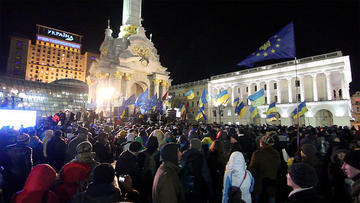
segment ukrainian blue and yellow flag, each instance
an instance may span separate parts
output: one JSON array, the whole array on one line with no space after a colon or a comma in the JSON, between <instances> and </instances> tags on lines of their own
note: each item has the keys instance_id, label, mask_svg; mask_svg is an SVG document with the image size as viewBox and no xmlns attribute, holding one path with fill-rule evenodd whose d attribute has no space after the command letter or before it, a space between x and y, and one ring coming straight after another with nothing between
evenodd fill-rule
<instances>
[{"instance_id":1,"label":"ukrainian blue and yellow flag","mask_svg":"<svg viewBox=\"0 0 360 203\"><path fill-rule=\"evenodd\" d=\"M266 121L268 122L272 121L277 120L274 114L270 114L266 116Z\"/></svg>"},{"instance_id":2,"label":"ukrainian blue and yellow flag","mask_svg":"<svg viewBox=\"0 0 360 203\"><path fill-rule=\"evenodd\" d=\"M249 110L251 114L251 117L254 118L258 113L258 108L257 108L253 106L251 106Z\"/></svg>"},{"instance_id":3,"label":"ukrainian blue and yellow flag","mask_svg":"<svg viewBox=\"0 0 360 203\"><path fill-rule=\"evenodd\" d=\"M188 100L190 100L194 98L194 94L193 90L189 90L189 91L185 93L185 97L186 96Z\"/></svg>"},{"instance_id":4,"label":"ukrainian blue and yellow flag","mask_svg":"<svg viewBox=\"0 0 360 203\"><path fill-rule=\"evenodd\" d=\"M180 108L181 114L182 117L186 112L186 105L182 104L181 104Z\"/></svg>"},{"instance_id":5,"label":"ukrainian blue and yellow flag","mask_svg":"<svg viewBox=\"0 0 360 203\"><path fill-rule=\"evenodd\" d=\"M204 106L204 104L208 103L207 102L207 98L206 100L208 93L206 89L205 87L204 89L199 100L199 103L198 104L200 108Z\"/></svg>"},{"instance_id":6,"label":"ukrainian blue and yellow flag","mask_svg":"<svg viewBox=\"0 0 360 203\"><path fill-rule=\"evenodd\" d=\"M276 106L276 102L274 102L270 104L266 113L268 115L272 114L270 113L278 112Z\"/></svg>"},{"instance_id":7,"label":"ukrainian blue and yellow flag","mask_svg":"<svg viewBox=\"0 0 360 203\"><path fill-rule=\"evenodd\" d=\"M234 112L237 114L241 113L240 112L239 109L240 103L240 99L237 97L234 101L233 105L235 108Z\"/></svg>"},{"instance_id":8,"label":"ukrainian blue and yellow flag","mask_svg":"<svg viewBox=\"0 0 360 203\"><path fill-rule=\"evenodd\" d=\"M204 106L202 106L199 110L195 118L196 122L197 121L201 118L204 118L205 122L207 119L204 109Z\"/></svg>"},{"instance_id":9,"label":"ukrainian blue and yellow flag","mask_svg":"<svg viewBox=\"0 0 360 203\"><path fill-rule=\"evenodd\" d=\"M262 105L266 102L265 101L264 89L262 89L260 90L254 94L249 96L248 98L252 103L252 105L256 107L260 105Z\"/></svg>"},{"instance_id":10,"label":"ukrainian blue and yellow flag","mask_svg":"<svg viewBox=\"0 0 360 203\"><path fill-rule=\"evenodd\" d=\"M297 115L299 115L299 117L305 114L308 110L306 106L306 102L304 101L300 103L297 108L294 109L293 114L294 115L293 118L297 118Z\"/></svg>"},{"instance_id":11,"label":"ukrainian blue and yellow flag","mask_svg":"<svg viewBox=\"0 0 360 203\"><path fill-rule=\"evenodd\" d=\"M245 59L237 64L238 66L242 66L242 65L246 66L251 67L257 62L271 59L286 58L292 58L296 57L296 50L295 43L294 30L293 21L287 25L281 30L273 36L258 49Z\"/></svg>"},{"instance_id":12,"label":"ukrainian blue and yellow flag","mask_svg":"<svg viewBox=\"0 0 360 203\"><path fill-rule=\"evenodd\" d=\"M228 90L223 90L225 91L220 92L217 96L216 102L220 105L227 103L229 101L229 97L230 97L227 91Z\"/></svg>"},{"instance_id":13,"label":"ukrainian blue and yellow flag","mask_svg":"<svg viewBox=\"0 0 360 203\"><path fill-rule=\"evenodd\" d=\"M245 114L247 110L243 102L241 102L238 109L239 109L239 118L242 118L244 114Z\"/></svg>"}]
</instances>

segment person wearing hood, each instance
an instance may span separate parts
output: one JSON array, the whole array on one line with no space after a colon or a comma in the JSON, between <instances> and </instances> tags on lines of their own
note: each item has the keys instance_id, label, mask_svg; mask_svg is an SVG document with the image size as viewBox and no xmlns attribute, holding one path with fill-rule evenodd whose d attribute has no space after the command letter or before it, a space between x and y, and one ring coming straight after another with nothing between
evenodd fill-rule
<instances>
[{"instance_id":1,"label":"person wearing hood","mask_svg":"<svg viewBox=\"0 0 360 203\"><path fill-rule=\"evenodd\" d=\"M76 148L81 142L88 141L88 129L83 127L79 127L78 130L78 135L74 138L68 143L68 147L66 153L66 158L65 162L69 162L70 161L75 157L76 153Z\"/></svg>"},{"instance_id":2,"label":"person wearing hood","mask_svg":"<svg viewBox=\"0 0 360 203\"><path fill-rule=\"evenodd\" d=\"M35 203L44 202L59 203L59 199L54 192L49 189L54 185L56 177L56 172L50 165L46 164L37 164L31 171L25 183L23 190L16 193L13 197L11 201L13 203Z\"/></svg>"},{"instance_id":3,"label":"person wearing hood","mask_svg":"<svg viewBox=\"0 0 360 203\"><path fill-rule=\"evenodd\" d=\"M158 142L156 137L150 136L146 144L146 149L138 154L137 157L138 166L140 171L140 176L141 180L140 180L143 186L139 188L139 191L141 195L142 200L145 201L151 202L151 196L152 186L155 174L157 169L160 164L160 155L158 149L157 151L158 146Z\"/></svg>"},{"instance_id":4,"label":"person wearing hood","mask_svg":"<svg viewBox=\"0 0 360 203\"><path fill-rule=\"evenodd\" d=\"M181 179L184 189L186 201L191 202L206 202L212 198L212 183L210 175L208 166L206 162L206 159L204 155L201 151L202 149L202 145L200 139L196 138L192 138L190 141L190 148L183 153L181 157Z\"/></svg>"},{"instance_id":5,"label":"person wearing hood","mask_svg":"<svg viewBox=\"0 0 360 203\"><path fill-rule=\"evenodd\" d=\"M233 186L234 187L240 188L242 194L241 199L245 201L246 203L250 203L252 202L251 195L253 179L251 172L246 169L247 168L246 163L244 157L242 153L238 151L234 151L230 156L228 163L226 164L226 168L224 176L223 187L223 197L222 202L224 203L228 203L230 198L229 194Z\"/></svg>"},{"instance_id":6,"label":"person wearing hood","mask_svg":"<svg viewBox=\"0 0 360 203\"><path fill-rule=\"evenodd\" d=\"M94 168L93 175L94 173L93 182L90 183L85 191L74 196L71 202L78 203L76 202L83 203L81 202L94 203L96 202L113 203L122 201L120 189L115 187L113 183L115 174L114 168L110 164L106 163L102 163Z\"/></svg>"},{"instance_id":7,"label":"person wearing hood","mask_svg":"<svg viewBox=\"0 0 360 203\"><path fill-rule=\"evenodd\" d=\"M62 202L66 202L70 200L77 192L81 192L85 190L87 186L92 180L93 176L91 172L99 163L94 160L95 153L92 152L92 146L90 142L84 141L77 146L76 150L77 154L73 160L65 165L59 172L60 179L60 183L56 189L56 193L61 201Z\"/></svg>"},{"instance_id":8,"label":"person wearing hood","mask_svg":"<svg viewBox=\"0 0 360 203\"><path fill-rule=\"evenodd\" d=\"M167 203L169 202L174 203L185 202L185 197L182 185L178 174L179 170L178 162L180 154L179 149L177 144L168 143L160 150L160 154L163 161L159 168L157 170L154 180L152 190L152 199L153 203Z\"/></svg>"},{"instance_id":9,"label":"person wearing hood","mask_svg":"<svg viewBox=\"0 0 360 203\"><path fill-rule=\"evenodd\" d=\"M167 144L166 142L164 133L160 130L157 129L153 131L150 135L151 136L153 136L157 138L158 139L158 143L159 145L158 149L160 149L166 144Z\"/></svg>"}]
</instances>

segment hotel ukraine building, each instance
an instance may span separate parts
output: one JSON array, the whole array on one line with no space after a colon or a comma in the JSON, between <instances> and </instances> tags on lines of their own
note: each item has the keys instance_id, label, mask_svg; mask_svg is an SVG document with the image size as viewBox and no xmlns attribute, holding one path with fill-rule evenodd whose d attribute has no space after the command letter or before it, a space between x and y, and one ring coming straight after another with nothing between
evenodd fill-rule
<instances>
[{"instance_id":1,"label":"hotel ukraine building","mask_svg":"<svg viewBox=\"0 0 360 203\"><path fill-rule=\"evenodd\" d=\"M352 107L349 92L349 84L352 80L349 56L345 56L344 57L340 51L299 59L296 64L292 61L280 63L238 71L220 75L213 76L204 80L170 86L169 94L173 96L173 106L177 107L182 103L188 103L187 118L193 122L198 111L197 102L201 95L202 90L206 88L211 96L215 97L220 91L227 90L230 96L230 102L224 106L216 106L216 103L212 100L205 105L205 109L207 117L207 123L218 122L225 124L270 124L290 126L296 124L297 120L293 118L293 111L299 102L306 101L308 112L299 119L301 125L322 126L336 125L343 126L349 126L352 119L351 111ZM258 107L259 113L255 118L251 118L249 111L241 118L234 113L233 100L238 97L243 101L247 109L250 109L251 102L247 99L249 95L253 94L262 88L265 90L265 104ZM272 102L276 102L277 111L276 115L277 121L267 122L265 113ZM186 100L184 93L193 88L195 94L195 98L191 100ZM205 122L202 118L200 121Z\"/></svg>"},{"instance_id":2,"label":"hotel ukraine building","mask_svg":"<svg viewBox=\"0 0 360 203\"><path fill-rule=\"evenodd\" d=\"M98 53L88 51L82 54L81 46L82 35L76 34L53 28L41 25L36 25L36 37L34 41L26 37L18 35L11 36L6 76L0 76L0 103L4 104L1 108L38 110L38 116L49 116L61 110L68 109L75 111L84 110L86 106L88 88L85 82L86 74L87 70L95 59L100 57ZM5 99L9 101L6 106ZM50 83L45 85L44 83Z\"/></svg>"}]
</instances>

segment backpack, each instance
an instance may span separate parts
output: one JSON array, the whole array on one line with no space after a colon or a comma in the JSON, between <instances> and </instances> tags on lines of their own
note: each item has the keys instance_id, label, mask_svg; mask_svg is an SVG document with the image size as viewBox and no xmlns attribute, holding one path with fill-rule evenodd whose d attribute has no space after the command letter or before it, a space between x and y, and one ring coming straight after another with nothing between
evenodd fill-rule
<instances>
[{"instance_id":1,"label":"backpack","mask_svg":"<svg viewBox=\"0 0 360 203\"><path fill-rule=\"evenodd\" d=\"M229 198L228 203L246 203L242 198L242 192L240 188L247 175L247 172L245 172L245 174L241 183L239 187L235 186L231 186L228 192L229 194L228 193Z\"/></svg>"}]
</instances>

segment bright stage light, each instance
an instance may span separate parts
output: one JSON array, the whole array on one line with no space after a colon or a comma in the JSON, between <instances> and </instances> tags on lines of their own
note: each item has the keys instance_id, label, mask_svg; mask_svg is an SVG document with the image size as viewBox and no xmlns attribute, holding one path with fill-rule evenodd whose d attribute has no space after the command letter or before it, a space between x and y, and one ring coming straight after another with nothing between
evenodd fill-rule
<instances>
[{"instance_id":1,"label":"bright stage light","mask_svg":"<svg viewBox=\"0 0 360 203\"><path fill-rule=\"evenodd\" d=\"M14 129L18 129L22 126L27 127L32 127L36 125L36 111L13 110L5 110L1 109L0 112L0 128L2 128L4 126L14 126Z\"/></svg>"},{"instance_id":2,"label":"bright stage light","mask_svg":"<svg viewBox=\"0 0 360 203\"><path fill-rule=\"evenodd\" d=\"M113 95L114 92L114 88L112 87L104 87L100 89L99 89L97 93L96 102L99 105L103 104L106 101L111 99Z\"/></svg>"}]
</instances>

